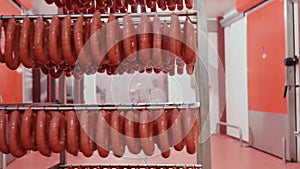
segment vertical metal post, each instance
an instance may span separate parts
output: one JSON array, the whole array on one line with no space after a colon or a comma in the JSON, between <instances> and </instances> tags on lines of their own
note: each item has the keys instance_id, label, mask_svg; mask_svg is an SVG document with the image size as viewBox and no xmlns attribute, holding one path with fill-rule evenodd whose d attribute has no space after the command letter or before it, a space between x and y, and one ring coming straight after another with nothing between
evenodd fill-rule
<instances>
[{"instance_id":1,"label":"vertical metal post","mask_svg":"<svg viewBox=\"0 0 300 169\"><path fill-rule=\"evenodd\" d=\"M6 169L7 165L6 158L6 154L2 153L1 152L2 160L1 158L2 162L1 160L2 164L2 169Z\"/></svg>"},{"instance_id":2,"label":"vertical metal post","mask_svg":"<svg viewBox=\"0 0 300 169\"><path fill-rule=\"evenodd\" d=\"M206 0L195 0L197 13L197 28L198 50L198 61L196 67L196 77L197 85L199 89L196 100L200 102L200 111L199 115L200 125L200 138L198 139L197 158L197 163L202 165L204 169L211 169L211 152L210 141L209 106L209 90L208 59L208 49L207 28L206 5Z\"/></svg>"},{"instance_id":3,"label":"vertical metal post","mask_svg":"<svg viewBox=\"0 0 300 169\"><path fill-rule=\"evenodd\" d=\"M66 104L66 80L64 75L62 75L59 79L59 103L64 104ZM61 153L60 154L60 165L65 165L66 163L66 154L67 153L63 152Z\"/></svg>"},{"instance_id":4,"label":"vertical metal post","mask_svg":"<svg viewBox=\"0 0 300 169\"><path fill-rule=\"evenodd\" d=\"M295 89L296 83L296 66L287 66L286 69L286 85L290 86L288 92L288 105L289 127L289 139L288 137L289 146L288 148L291 161L297 161L297 144L296 139L293 133L296 129L296 87ZM286 0L284 1L285 9L285 19L286 41L286 51L287 58L294 58L295 56L295 43L294 16L294 5L292 0Z\"/></svg>"}]
</instances>

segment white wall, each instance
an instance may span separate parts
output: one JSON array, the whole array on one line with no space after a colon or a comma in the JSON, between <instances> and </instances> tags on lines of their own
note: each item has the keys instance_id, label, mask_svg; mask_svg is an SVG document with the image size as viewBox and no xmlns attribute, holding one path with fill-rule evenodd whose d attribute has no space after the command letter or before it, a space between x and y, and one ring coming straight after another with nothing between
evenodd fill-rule
<instances>
[{"instance_id":1,"label":"white wall","mask_svg":"<svg viewBox=\"0 0 300 169\"><path fill-rule=\"evenodd\" d=\"M245 141L249 141L248 126L248 98L247 71L247 25L245 18L233 24L229 27L225 29L225 36L226 74L226 85L227 117L227 123L238 126L242 128L243 134L243 138ZM238 132L234 129L228 128L228 135L235 137L238 137Z\"/></svg>"}]
</instances>

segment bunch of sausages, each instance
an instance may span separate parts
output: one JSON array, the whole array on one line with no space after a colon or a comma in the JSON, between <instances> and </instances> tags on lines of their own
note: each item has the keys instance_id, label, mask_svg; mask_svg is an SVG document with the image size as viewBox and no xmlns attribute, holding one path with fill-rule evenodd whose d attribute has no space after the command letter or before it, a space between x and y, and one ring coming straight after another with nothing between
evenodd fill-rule
<instances>
[{"instance_id":1,"label":"bunch of sausages","mask_svg":"<svg viewBox=\"0 0 300 169\"><path fill-rule=\"evenodd\" d=\"M174 11L175 9L180 10L184 10L184 3L187 9L193 9L193 0L45 0L47 4L55 4L58 8L62 9L64 13L72 14L93 13L96 11L103 13L125 13L129 12L136 13L139 11L143 12L157 12L157 7L163 10L167 10ZM148 7L148 11L147 10Z\"/></svg>"},{"instance_id":2,"label":"bunch of sausages","mask_svg":"<svg viewBox=\"0 0 300 169\"><path fill-rule=\"evenodd\" d=\"M22 21L14 19L4 20L0 20L0 29L4 28L5 36L5 48L4 53L0 50L0 62L5 64L9 69L14 70L18 68L21 63L27 68L38 68L44 73L56 78L60 77L64 71L67 77L74 75L75 78L80 78L83 74L106 73L109 75L139 72L158 73L162 72L174 75L177 67L177 74L184 74L185 64L187 74L193 74L195 64L197 59L196 36L194 26L188 17L182 30L180 26L179 15L172 13L170 27L166 23L162 23L158 16L154 17L152 22L145 14L141 16L140 24L136 27L130 15L126 14L123 18L123 28L113 14L110 15L107 23L101 21L101 16L99 12L95 12L92 18L84 20L81 16L73 20L68 16L61 18L53 15L51 23L39 16L35 22L26 16Z\"/></svg>"},{"instance_id":3,"label":"bunch of sausages","mask_svg":"<svg viewBox=\"0 0 300 169\"><path fill-rule=\"evenodd\" d=\"M170 148L173 147L176 151L181 151L185 148L190 155L196 152L197 139L199 136L199 121L197 115L198 109L185 109L180 111L179 109L157 110L131 110L125 111L119 110L110 110L88 111L84 110L79 112L71 111L65 111L61 112L55 111L51 111L47 112L43 110L35 111L28 109L24 111L17 110L9 112L2 110L0 112L0 151L6 154L10 153L16 157L23 157L28 150L38 151L45 156L51 156L52 153L59 153L66 151L76 157L80 151L85 156L90 158L96 150L100 156L104 158L109 156L110 150L117 157L122 157L125 152L125 146L133 154L138 154L142 152L148 156L154 155L155 143L160 150L162 157L166 158L170 157Z\"/></svg>"}]
</instances>

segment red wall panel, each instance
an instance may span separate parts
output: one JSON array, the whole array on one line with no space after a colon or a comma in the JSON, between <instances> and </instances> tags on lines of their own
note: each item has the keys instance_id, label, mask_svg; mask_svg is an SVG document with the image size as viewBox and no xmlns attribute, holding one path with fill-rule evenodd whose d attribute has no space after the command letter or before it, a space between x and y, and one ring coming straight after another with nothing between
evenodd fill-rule
<instances>
[{"instance_id":1,"label":"red wall panel","mask_svg":"<svg viewBox=\"0 0 300 169\"><path fill-rule=\"evenodd\" d=\"M237 0L236 3L236 8L238 12L242 13L250 9L263 2L267 0Z\"/></svg>"},{"instance_id":2,"label":"red wall panel","mask_svg":"<svg viewBox=\"0 0 300 169\"><path fill-rule=\"evenodd\" d=\"M283 114L287 114L287 107L286 99L283 98L283 91L285 84L285 68L283 62L286 54L285 43L284 14L284 5L282 1L278 0L273 2L258 10L250 14L247 19L248 25L248 81L249 109L254 111L269 112Z\"/></svg>"},{"instance_id":3,"label":"red wall panel","mask_svg":"<svg viewBox=\"0 0 300 169\"><path fill-rule=\"evenodd\" d=\"M22 103L22 75L21 73L17 73L17 71L12 71L7 68L4 64L1 64L0 67L0 95L2 96L3 102L4 103Z\"/></svg>"},{"instance_id":4,"label":"red wall panel","mask_svg":"<svg viewBox=\"0 0 300 169\"><path fill-rule=\"evenodd\" d=\"M32 7L32 0L16 0L18 3L22 5L22 8L23 6L26 10L30 10Z\"/></svg>"},{"instance_id":5,"label":"red wall panel","mask_svg":"<svg viewBox=\"0 0 300 169\"><path fill-rule=\"evenodd\" d=\"M0 0L0 15L20 15L21 13L21 11L13 5L12 4L12 3L7 0Z\"/></svg>"}]
</instances>

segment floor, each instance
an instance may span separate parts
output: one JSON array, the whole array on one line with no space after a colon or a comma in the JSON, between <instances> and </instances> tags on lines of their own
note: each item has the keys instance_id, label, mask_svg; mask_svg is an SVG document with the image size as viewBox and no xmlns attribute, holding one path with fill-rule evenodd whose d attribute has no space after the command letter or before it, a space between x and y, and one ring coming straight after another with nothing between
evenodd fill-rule
<instances>
[{"instance_id":1,"label":"floor","mask_svg":"<svg viewBox=\"0 0 300 169\"><path fill-rule=\"evenodd\" d=\"M212 169L300 169L300 164L294 163L283 164L281 159L277 158L256 150L251 148L246 147L240 148L239 141L226 136L214 135L211 137L212 153ZM59 155L55 154L48 158L40 156L39 153L30 153L22 158L14 160L11 164L8 165L7 169L46 169L56 164L59 160ZM105 159L99 158L98 154L94 153L92 157L88 159L80 155L77 157L67 155L67 162L74 164L143 164L144 162L141 158L127 154L124 158L120 159L115 158L111 155ZM184 152L173 152L170 158L166 160L161 158L158 151L155 156L147 159L149 164L188 164L195 163L196 159L195 156L188 155Z\"/></svg>"}]
</instances>

